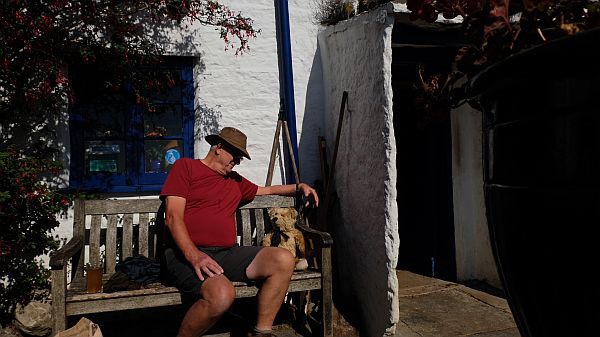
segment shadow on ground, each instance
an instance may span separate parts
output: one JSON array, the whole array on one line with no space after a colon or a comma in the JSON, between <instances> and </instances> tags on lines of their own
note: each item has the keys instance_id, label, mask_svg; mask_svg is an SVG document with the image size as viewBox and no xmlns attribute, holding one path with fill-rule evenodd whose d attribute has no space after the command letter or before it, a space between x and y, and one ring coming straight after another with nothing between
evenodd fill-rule
<instances>
[{"instance_id":1,"label":"shadow on ground","mask_svg":"<svg viewBox=\"0 0 600 337\"><path fill-rule=\"evenodd\" d=\"M176 336L180 324L186 312L187 307L181 306L129 310L124 311L69 317L68 327L75 325L81 317L85 317L99 325L104 337L140 336L151 337L163 337ZM256 317L256 302L254 298L236 300L233 306L207 334L214 334L230 332L232 337L245 336L254 325L252 318ZM276 319L274 329L280 337L309 337L313 336L309 325L300 326L293 323L293 312L289 306L285 306L280 312Z\"/></svg>"}]
</instances>

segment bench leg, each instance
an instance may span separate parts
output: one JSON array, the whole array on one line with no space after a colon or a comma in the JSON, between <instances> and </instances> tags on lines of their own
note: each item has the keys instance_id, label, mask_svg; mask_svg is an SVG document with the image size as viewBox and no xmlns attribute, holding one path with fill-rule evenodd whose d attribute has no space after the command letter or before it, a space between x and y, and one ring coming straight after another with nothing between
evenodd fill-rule
<instances>
[{"instance_id":1,"label":"bench leg","mask_svg":"<svg viewBox=\"0 0 600 337\"><path fill-rule=\"evenodd\" d=\"M304 326L306 323L306 313L307 297L310 293L307 291L302 291L298 292L298 299L297 310L298 312L296 316L296 324L299 326Z\"/></svg>"},{"instance_id":2,"label":"bench leg","mask_svg":"<svg viewBox=\"0 0 600 337\"><path fill-rule=\"evenodd\" d=\"M67 325L66 318L66 305L65 301L66 297L66 265L61 269L51 271L52 287L52 310L54 322L53 323L53 328L51 336L56 335L60 331L65 330Z\"/></svg>"},{"instance_id":3,"label":"bench leg","mask_svg":"<svg viewBox=\"0 0 600 337\"><path fill-rule=\"evenodd\" d=\"M331 248L327 247L322 249L322 312L323 336L328 337L333 336L333 312L332 289L332 273Z\"/></svg>"}]
</instances>

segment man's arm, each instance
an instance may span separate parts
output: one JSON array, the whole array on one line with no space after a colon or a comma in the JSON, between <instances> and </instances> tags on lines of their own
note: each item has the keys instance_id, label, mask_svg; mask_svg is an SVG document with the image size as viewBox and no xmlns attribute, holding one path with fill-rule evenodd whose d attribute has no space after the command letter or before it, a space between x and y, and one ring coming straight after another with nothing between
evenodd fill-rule
<instances>
[{"instance_id":1,"label":"man's arm","mask_svg":"<svg viewBox=\"0 0 600 337\"><path fill-rule=\"evenodd\" d=\"M216 275L222 274L223 270L220 265L206 254L199 250L194 244L190 237L184 222L184 214L186 202L186 198L175 196L167 196L166 201L166 217L165 222L170 232L173 239L185 257L193 266L200 280L204 280L203 272L210 277Z\"/></svg>"},{"instance_id":2,"label":"man's arm","mask_svg":"<svg viewBox=\"0 0 600 337\"><path fill-rule=\"evenodd\" d=\"M297 187L300 193L306 198L306 206L313 202L315 206L318 206L319 200L317 193L311 186L305 183L301 183L297 184L280 185L268 186L259 186L256 195L295 195Z\"/></svg>"}]
</instances>

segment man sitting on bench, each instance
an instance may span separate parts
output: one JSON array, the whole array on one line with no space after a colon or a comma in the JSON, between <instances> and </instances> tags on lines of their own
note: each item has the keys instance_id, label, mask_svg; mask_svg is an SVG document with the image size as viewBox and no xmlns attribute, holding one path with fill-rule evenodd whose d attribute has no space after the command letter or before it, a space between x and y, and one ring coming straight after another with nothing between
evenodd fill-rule
<instances>
[{"instance_id":1,"label":"man sitting on bench","mask_svg":"<svg viewBox=\"0 0 600 337\"><path fill-rule=\"evenodd\" d=\"M285 296L294 268L294 258L290 252L278 247L238 246L236 242L235 213L238 207L252 201L256 195L293 195L300 191L309 203L318 206L318 197L316 191L306 183L259 187L232 170L244 157L251 159L246 149L246 135L235 128L225 127L216 135L210 135L205 138L212 145L205 158L198 160L183 158L177 160L171 169L160 194L166 202L166 224L170 234L170 242L164 252L162 264L165 281L178 288L183 296L193 296L195 302L188 310L179 328L178 337L201 336L229 309L235 298L235 290L232 281L262 281L257 297L258 313L255 326L248 336L275 336L272 332L272 324Z\"/></svg>"}]
</instances>

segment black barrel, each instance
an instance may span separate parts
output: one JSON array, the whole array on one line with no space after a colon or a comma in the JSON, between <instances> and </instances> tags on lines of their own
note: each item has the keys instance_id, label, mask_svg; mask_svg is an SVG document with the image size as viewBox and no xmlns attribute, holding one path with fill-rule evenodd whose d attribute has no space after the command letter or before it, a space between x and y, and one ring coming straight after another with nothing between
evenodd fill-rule
<instances>
[{"instance_id":1,"label":"black barrel","mask_svg":"<svg viewBox=\"0 0 600 337\"><path fill-rule=\"evenodd\" d=\"M522 336L600 336L600 280L596 277L600 263L600 30L595 29L554 41L512 56L489 68L472 80L471 85L483 110L484 156L484 181L487 216L493 251L509 304Z\"/></svg>"}]
</instances>

